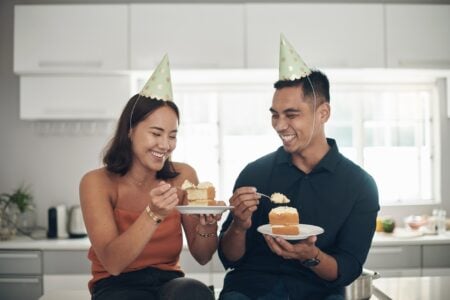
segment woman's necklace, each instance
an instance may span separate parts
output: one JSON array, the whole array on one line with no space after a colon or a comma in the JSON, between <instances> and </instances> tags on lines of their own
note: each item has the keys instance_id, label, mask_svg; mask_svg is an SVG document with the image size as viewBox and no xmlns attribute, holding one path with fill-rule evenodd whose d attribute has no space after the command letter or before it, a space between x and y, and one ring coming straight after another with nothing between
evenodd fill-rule
<instances>
[{"instance_id":1,"label":"woman's necklace","mask_svg":"<svg viewBox=\"0 0 450 300\"><path fill-rule=\"evenodd\" d=\"M147 181L145 180L138 180L134 178L130 173L129 176L129 177L133 183L134 184L139 187L143 187L147 185Z\"/></svg>"}]
</instances>

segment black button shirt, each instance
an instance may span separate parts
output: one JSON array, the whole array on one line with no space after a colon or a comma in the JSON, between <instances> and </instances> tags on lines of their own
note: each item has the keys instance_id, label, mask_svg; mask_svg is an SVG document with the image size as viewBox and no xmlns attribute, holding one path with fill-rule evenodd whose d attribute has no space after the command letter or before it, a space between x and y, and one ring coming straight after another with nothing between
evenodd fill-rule
<instances>
[{"instance_id":1,"label":"black button shirt","mask_svg":"<svg viewBox=\"0 0 450 300\"><path fill-rule=\"evenodd\" d=\"M322 227L325 233L319 235L316 244L322 251L334 257L338 265L338 279L331 282L322 279L309 269L303 266L296 260L287 260L273 253L267 245L262 235L256 230L258 226L268 223L268 213L276 205L267 199L262 198L259 205L252 217L252 226L246 233L246 252L240 260L235 262L228 261L219 246L218 254L225 268L230 269L225 278L223 292L237 291L245 294L253 299L270 291L277 280L281 280L288 290L291 299L322 299L330 294L343 293L343 288L359 276L368 253L376 226L376 218L379 207L376 183L368 173L339 153L336 143L333 139L327 139L330 148L328 152L310 173L306 174L292 164L291 157L281 146L277 151L267 155L247 165L237 178L234 189L244 186L255 186L259 192L270 195L276 191L285 195L292 201L287 205L298 208L301 224L310 224ZM221 228L221 235L226 231L232 220L231 213Z\"/></svg>"}]
</instances>

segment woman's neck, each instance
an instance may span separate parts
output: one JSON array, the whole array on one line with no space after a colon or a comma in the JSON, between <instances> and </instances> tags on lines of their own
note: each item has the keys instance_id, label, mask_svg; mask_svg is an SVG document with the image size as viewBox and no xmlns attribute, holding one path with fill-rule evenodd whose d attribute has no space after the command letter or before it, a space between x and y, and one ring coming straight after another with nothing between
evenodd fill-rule
<instances>
[{"instance_id":1,"label":"woman's neck","mask_svg":"<svg viewBox=\"0 0 450 300\"><path fill-rule=\"evenodd\" d=\"M129 170L125 176L133 185L143 188L143 187L147 187L154 183L156 179L156 172L152 172L147 170L142 169L140 170L136 168L133 168Z\"/></svg>"}]
</instances>

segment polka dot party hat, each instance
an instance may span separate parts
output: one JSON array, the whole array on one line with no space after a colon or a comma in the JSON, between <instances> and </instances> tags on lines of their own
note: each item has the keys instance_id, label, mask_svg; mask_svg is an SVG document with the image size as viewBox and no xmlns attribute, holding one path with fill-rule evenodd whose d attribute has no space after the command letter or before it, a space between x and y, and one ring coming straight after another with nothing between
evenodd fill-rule
<instances>
[{"instance_id":1,"label":"polka dot party hat","mask_svg":"<svg viewBox=\"0 0 450 300\"><path fill-rule=\"evenodd\" d=\"M170 71L168 55L166 54L156 68L153 73L140 92L139 95L156 99L169 101L173 101L172 87Z\"/></svg>"},{"instance_id":2,"label":"polka dot party hat","mask_svg":"<svg viewBox=\"0 0 450 300\"><path fill-rule=\"evenodd\" d=\"M305 77L312 73L311 71L298 54L293 47L287 40L283 34L281 34L280 39L280 45L279 68L279 80L289 80L291 81Z\"/></svg>"}]
</instances>

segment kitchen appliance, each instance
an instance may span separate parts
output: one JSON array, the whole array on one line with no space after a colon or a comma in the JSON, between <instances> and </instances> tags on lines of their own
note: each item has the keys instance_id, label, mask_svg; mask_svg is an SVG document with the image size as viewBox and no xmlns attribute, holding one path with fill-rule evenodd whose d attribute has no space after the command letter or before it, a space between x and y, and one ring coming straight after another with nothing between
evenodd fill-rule
<instances>
[{"instance_id":1,"label":"kitchen appliance","mask_svg":"<svg viewBox=\"0 0 450 300\"><path fill-rule=\"evenodd\" d=\"M380 273L367 269L363 269L362 274L349 285L345 289L345 300L361 300L370 299L373 291L372 280L380 277Z\"/></svg>"},{"instance_id":2,"label":"kitchen appliance","mask_svg":"<svg viewBox=\"0 0 450 300\"><path fill-rule=\"evenodd\" d=\"M67 227L67 209L65 205L59 205L54 207L50 207L48 210L48 227L47 238L68 238Z\"/></svg>"},{"instance_id":3,"label":"kitchen appliance","mask_svg":"<svg viewBox=\"0 0 450 300\"><path fill-rule=\"evenodd\" d=\"M69 237L72 238L79 238L86 237L87 233L84 222L81 208L79 205L75 205L71 207L69 215Z\"/></svg>"}]
</instances>

